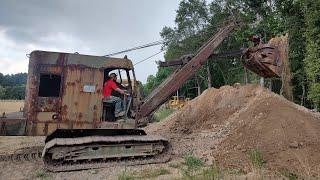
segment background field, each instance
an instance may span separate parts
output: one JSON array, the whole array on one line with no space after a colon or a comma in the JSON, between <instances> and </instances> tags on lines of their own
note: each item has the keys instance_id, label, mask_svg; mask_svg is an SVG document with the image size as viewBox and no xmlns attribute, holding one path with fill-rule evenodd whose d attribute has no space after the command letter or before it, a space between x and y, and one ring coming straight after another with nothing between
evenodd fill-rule
<instances>
[{"instance_id":1,"label":"background field","mask_svg":"<svg viewBox=\"0 0 320 180\"><path fill-rule=\"evenodd\" d=\"M23 109L24 101L25 100L0 100L0 113L2 114L4 112L8 113L13 112L19 111Z\"/></svg>"}]
</instances>

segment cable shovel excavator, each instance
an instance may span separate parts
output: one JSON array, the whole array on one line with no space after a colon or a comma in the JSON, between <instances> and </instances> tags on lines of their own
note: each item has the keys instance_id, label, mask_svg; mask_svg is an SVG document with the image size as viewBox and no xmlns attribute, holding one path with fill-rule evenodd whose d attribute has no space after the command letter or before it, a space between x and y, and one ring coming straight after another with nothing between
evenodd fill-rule
<instances>
[{"instance_id":1,"label":"cable shovel excavator","mask_svg":"<svg viewBox=\"0 0 320 180\"><path fill-rule=\"evenodd\" d=\"M176 90L202 67L215 49L234 29L237 25L237 21L228 21L195 54L187 59L180 59L183 63L157 88L144 99L136 80L132 61L126 58L116 58L97 56L92 56L59 52L34 51L30 54L25 103L23 114L15 113L4 115L0 119L0 134L6 136L46 136L44 147L33 154L41 155L46 169L55 172L97 168L118 165L131 165L155 163L162 163L170 160L170 144L168 140L160 136L147 135L143 130L138 127L148 121L148 116L162 104L167 101ZM245 54L245 64L250 68L258 69L270 77L279 76L279 70L281 66L281 60L278 54L278 47L266 46L266 47L247 50ZM121 117L115 117L114 110L115 103L103 101L103 84L110 73L117 73L119 78L118 83L130 93L130 98L122 97L125 115ZM0 159L5 159L4 154Z\"/></svg>"}]
</instances>

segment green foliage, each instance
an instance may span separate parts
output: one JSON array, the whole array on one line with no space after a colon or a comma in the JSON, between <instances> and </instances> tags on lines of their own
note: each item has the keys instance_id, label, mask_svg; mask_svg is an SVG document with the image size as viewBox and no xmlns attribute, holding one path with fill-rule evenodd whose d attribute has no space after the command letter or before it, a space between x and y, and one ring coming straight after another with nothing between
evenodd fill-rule
<instances>
[{"instance_id":1,"label":"green foliage","mask_svg":"<svg viewBox=\"0 0 320 180\"><path fill-rule=\"evenodd\" d=\"M172 109L165 108L161 108L155 112L154 115L155 121L159 122L160 121L164 119L174 112L176 110Z\"/></svg>"},{"instance_id":2,"label":"green foliage","mask_svg":"<svg viewBox=\"0 0 320 180\"><path fill-rule=\"evenodd\" d=\"M126 171L126 168L125 170L121 172L118 176L118 180L132 180L135 178L133 176Z\"/></svg>"},{"instance_id":3,"label":"green foliage","mask_svg":"<svg viewBox=\"0 0 320 180\"><path fill-rule=\"evenodd\" d=\"M142 179L153 179L159 176L167 174L170 174L170 171L168 169L161 167L162 168L152 169L144 169L141 173L140 171L132 172L130 173L125 170L118 175L118 179L121 180L125 180Z\"/></svg>"},{"instance_id":4,"label":"green foliage","mask_svg":"<svg viewBox=\"0 0 320 180\"><path fill-rule=\"evenodd\" d=\"M320 1L302 0L304 12L306 28L304 35L306 38L306 53L304 61L305 69L307 78L307 82L309 89L308 95L308 99L313 102L316 109L320 106L320 47L320 18L319 20L320 14Z\"/></svg>"},{"instance_id":5,"label":"green foliage","mask_svg":"<svg viewBox=\"0 0 320 180\"><path fill-rule=\"evenodd\" d=\"M152 179L162 175L169 174L170 174L170 171L165 168L162 167L158 169L146 169L142 172L138 172L140 173L136 175L135 178L140 179Z\"/></svg>"},{"instance_id":6,"label":"green foliage","mask_svg":"<svg viewBox=\"0 0 320 180\"><path fill-rule=\"evenodd\" d=\"M187 166L188 169L198 169L202 167L203 167L204 164L202 160L198 158L191 155L189 155L184 158L184 162L183 164Z\"/></svg>"},{"instance_id":7,"label":"green foliage","mask_svg":"<svg viewBox=\"0 0 320 180\"><path fill-rule=\"evenodd\" d=\"M285 171L281 171L280 174L290 180L294 180L298 179L298 176L295 174L287 170L283 170Z\"/></svg>"},{"instance_id":8,"label":"green foliage","mask_svg":"<svg viewBox=\"0 0 320 180\"><path fill-rule=\"evenodd\" d=\"M5 96L5 91L6 93L4 86L3 88L0 84L0 99L3 99L1 98Z\"/></svg>"},{"instance_id":9,"label":"green foliage","mask_svg":"<svg viewBox=\"0 0 320 180\"><path fill-rule=\"evenodd\" d=\"M155 85L155 76L151 75L150 74L147 78L147 83L143 86L144 90L144 94L147 95L149 95L156 86Z\"/></svg>"},{"instance_id":10,"label":"green foliage","mask_svg":"<svg viewBox=\"0 0 320 180\"><path fill-rule=\"evenodd\" d=\"M49 177L49 173L46 171L42 169L36 172L36 177L42 179L47 179Z\"/></svg>"},{"instance_id":11,"label":"green foliage","mask_svg":"<svg viewBox=\"0 0 320 180\"><path fill-rule=\"evenodd\" d=\"M0 73L0 99L20 99L18 100L24 99L25 95L26 82L27 78L27 73L21 73L9 75L4 75Z\"/></svg>"},{"instance_id":12,"label":"green foliage","mask_svg":"<svg viewBox=\"0 0 320 180\"><path fill-rule=\"evenodd\" d=\"M202 173L199 179L208 180L212 180L223 179L223 173L221 169L215 164L213 165L212 165L208 168L203 169Z\"/></svg>"},{"instance_id":13,"label":"green foliage","mask_svg":"<svg viewBox=\"0 0 320 180\"><path fill-rule=\"evenodd\" d=\"M167 61L178 58L184 55L193 53L216 32L223 22L231 15L235 16L242 22L242 26L238 28L224 40L224 42L214 51L219 52L225 52L250 46L252 43L248 41L248 36L257 34L260 35L265 43L271 38L285 33L289 33L289 60L291 68L294 101L307 107L315 107L320 106L319 101L319 87L317 84L320 80L320 56L319 49L320 43L319 39L320 33L320 1L306 0L277 0L265 1L243 0L232 0L228 1L220 0L213 1L207 4L205 0L182 0L177 11L175 22L175 27L164 27L160 34L165 41L164 50L166 50L165 59ZM199 86L202 91L208 87L208 76L211 76L213 87L219 87L228 84L230 85L236 82L244 83L245 71L237 56L236 58L228 58L223 61L215 62L211 60L198 71L196 75L199 81L194 77L190 78L179 90L180 95L193 98L198 95L195 87ZM173 70L172 68L159 68L156 76L146 84L149 92L162 82ZM258 76L248 71L247 76L249 82L257 82ZM208 67L210 73L206 72Z\"/></svg>"},{"instance_id":14,"label":"green foliage","mask_svg":"<svg viewBox=\"0 0 320 180\"><path fill-rule=\"evenodd\" d=\"M191 155L189 155L184 158L184 162L182 164L184 165L181 169L185 178L188 179L197 179L198 172L204 165L203 161L200 159Z\"/></svg>"},{"instance_id":15,"label":"green foliage","mask_svg":"<svg viewBox=\"0 0 320 180\"><path fill-rule=\"evenodd\" d=\"M308 95L308 98L314 102L315 106L315 108L319 108L320 106L320 83L310 83L309 85L310 87Z\"/></svg>"},{"instance_id":16,"label":"green foliage","mask_svg":"<svg viewBox=\"0 0 320 180\"><path fill-rule=\"evenodd\" d=\"M5 95L0 99L17 99L21 100L24 99L25 95L25 91L26 87L25 85L19 85L15 86L9 86L5 87Z\"/></svg>"},{"instance_id":17,"label":"green foliage","mask_svg":"<svg viewBox=\"0 0 320 180\"><path fill-rule=\"evenodd\" d=\"M249 156L253 167L259 169L261 169L265 163L264 159L263 161L262 152L258 149L254 149L249 151Z\"/></svg>"},{"instance_id":18,"label":"green foliage","mask_svg":"<svg viewBox=\"0 0 320 180\"><path fill-rule=\"evenodd\" d=\"M181 166L181 164L179 163L169 163L168 166L172 168L180 168Z\"/></svg>"}]
</instances>

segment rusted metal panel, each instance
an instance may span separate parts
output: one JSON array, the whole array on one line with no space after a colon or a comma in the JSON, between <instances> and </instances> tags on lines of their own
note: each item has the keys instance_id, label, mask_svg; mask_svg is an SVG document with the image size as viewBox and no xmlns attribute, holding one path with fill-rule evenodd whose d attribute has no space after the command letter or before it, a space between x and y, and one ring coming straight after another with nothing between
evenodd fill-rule
<instances>
[{"instance_id":1,"label":"rusted metal panel","mask_svg":"<svg viewBox=\"0 0 320 180\"><path fill-rule=\"evenodd\" d=\"M279 52L278 47L272 45L266 44L259 44L259 45L251 47L245 50L241 59L242 62L245 67L250 70L262 77L268 78L275 77L280 77L280 73L281 61L279 56Z\"/></svg>"},{"instance_id":2,"label":"rusted metal panel","mask_svg":"<svg viewBox=\"0 0 320 180\"><path fill-rule=\"evenodd\" d=\"M26 119L21 119L7 118L9 119L4 118L0 118L0 135L17 136L17 135L22 136L20 135L25 135L26 121Z\"/></svg>"},{"instance_id":3,"label":"rusted metal panel","mask_svg":"<svg viewBox=\"0 0 320 180\"><path fill-rule=\"evenodd\" d=\"M57 115L57 112L38 112L36 117L36 121L39 122L41 122L54 121L53 117L56 113Z\"/></svg>"},{"instance_id":4,"label":"rusted metal panel","mask_svg":"<svg viewBox=\"0 0 320 180\"><path fill-rule=\"evenodd\" d=\"M101 88L103 87L103 73L97 69L91 68L78 68L80 69L67 68L65 76L64 88L65 90L62 96L62 104L63 109L62 114L62 121L70 121L77 122L88 121L91 125L100 121L101 107L102 99L103 97ZM83 87L87 85L94 86L96 90L93 92L84 92Z\"/></svg>"},{"instance_id":5,"label":"rusted metal panel","mask_svg":"<svg viewBox=\"0 0 320 180\"><path fill-rule=\"evenodd\" d=\"M40 135L45 135L45 123L43 123L37 122L36 125L36 130L35 134Z\"/></svg>"},{"instance_id":6,"label":"rusted metal panel","mask_svg":"<svg viewBox=\"0 0 320 180\"><path fill-rule=\"evenodd\" d=\"M195 55L191 54L189 55L185 55L179 58L180 59L169 60L164 62L160 61L158 63L159 67L167 67L174 66L183 65L189 62L194 56ZM238 49L240 50L235 50L227 52L220 53L216 54L217 53L213 53L207 58L210 59L212 60L210 61L216 61L214 62L220 61L225 59L222 58L233 57L234 57L242 55L243 49Z\"/></svg>"},{"instance_id":7,"label":"rusted metal panel","mask_svg":"<svg viewBox=\"0 0 320 180\"><path fill-rule=\"evenodd\" d=\"M108 68L112 67L119 68L132 69L133 67L132 61L130 59L118 58L99 56L95 56L85 55L74 53L75 54L69 53L50 52L42 51L33 51L30 55L31 58L35 56L37 56L38 61L42 64L53 64L63 66L61 65L73 66L77 66L96 68Z\"/></svg>"},{"instance_id":8,"label":"rusted metal panel","mask_svg":"<svg viewBox=\"0 0 320 180\"><path fill-rule=\"evenodd\" d=\"M41 64L41 66L39 68L39 72L42 73L49 73L56 74L60 74L62 73L62 69L63 69L61 66L49 64Z\"/></svg>"},{"instance_id":9,"label":"rusted metal panel","mask_svg":"<svg viewBox=\"0 0 320 180\"><path fill-rule=\"evenodd\" d=\"M58 128L70 129L81 128L97 128L101 120L102 103L103 93L104 69L108 68L133 69L132 62L128 59L115 58L64 53L37 51L33 51L30 56L29 63L24 113L25 127L25 135L46 135ZM43 75L53 75L58 76L61 87L59 96L51 95L54 97L39 97L40 78ZM5 122L0 124L4 132L7 126Z\"/></svg>"},{"instance_id":10,"label":"rusted metal panel","mask_svg":"<svg viewBox=\"0 0 320 180\"><path fill-rule=\"evenodd\" d=\"M49 135L50 134L56 130L58 125L55 123L50 123L49 122L48 127L46 132L46 128L44 132L47 133L44 135Z\"/></svg>"},{"instance_id":11,"label":"rusted metal panel","mask_svg":"<svg viewBox=\"0 0 320 180\"><path fill-rule=\"evenodd\" d=\"M59 112L61 107L60 104L61 104L59 96L58 98L52 97L38 97L37 100L37 104L36 111L39 112Z\"/></svg>"}]
</instances>

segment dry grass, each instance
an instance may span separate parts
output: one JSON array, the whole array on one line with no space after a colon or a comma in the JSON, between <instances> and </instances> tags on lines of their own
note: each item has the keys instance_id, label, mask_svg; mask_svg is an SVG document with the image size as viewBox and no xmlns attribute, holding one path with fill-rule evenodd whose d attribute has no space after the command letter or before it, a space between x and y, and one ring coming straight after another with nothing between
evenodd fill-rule
<instances>
[{"instance_id":1,"label":"dry grass","mask_svg":"<svg viewBox=\"0 0 320 180\"><path fill-rule=\"evenodd\" d=\"M20 108L22 111L24 104L24 100L0 100L0 113L6 112L7 113L20 111Z\"/></svg>"}]
</instances>

